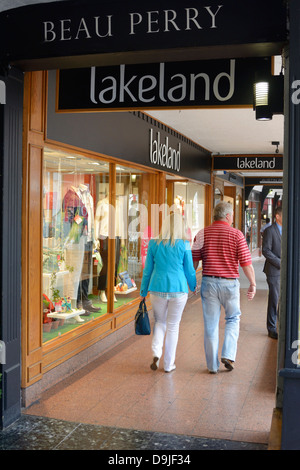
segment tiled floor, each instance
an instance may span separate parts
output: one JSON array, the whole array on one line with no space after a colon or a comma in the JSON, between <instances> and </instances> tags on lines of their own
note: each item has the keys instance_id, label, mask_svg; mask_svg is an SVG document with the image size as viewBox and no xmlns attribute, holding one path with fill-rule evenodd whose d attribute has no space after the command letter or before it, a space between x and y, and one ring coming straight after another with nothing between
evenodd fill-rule
<instances>
[{"instance_id":1,"label":"tiled floor","mask_svg":"<svg viewBox=\"0 0 300 470\"><path fill-rule=\"evenodd\" d=\"M190 298L182 320L176 360L176 371L166 374L162 368L154 372L150 369L151 355L150 345L152 337L138 337L134 336L62 382L45 392L40 400L24 411L22 415L46 417L73 423L80 423L81 426L94 425L111 429L135 432L172 434L186 436L192 439L199 438L219 439L232 442L260 443L264 446L268 443L272 414L275 403L275 392L277 341L269 338L265 329L267 298L267 292L262 267L262 260L256 260L255 265L259 287L254 301L248 302L246 298L246 284L241 276L241 299L242 313L238 352L235 369L230 373L222 366L218 375L212 375L207 372L203 348L203 328L200 296ZM224 328L223 317L220 323L220 334L221 344Z\"/></svg>"},{"instance_id":2,"label":"tiled floor","mask_svg":"<svg viewBox=\"0 0 300 470\"><path fill-rule=\"evenodd\" d=\"M190 455L195 462L195 451L204 450L267 450L267 446L262 444L203 438L192 436L163 433L96 425L85 424L34 416L23 415L18 421L0 433L0 451L19 450L45 450L84 450L104 450L109 452L98 454L97 463L105 463L115 454L116 449L121 457L128 454L144 456L146 451L153 451L145 454L151 456L158 452L163 453L175 451L181 454ZM81 456L76 453L76 464ZM12 454L18 458L18 453Z\"/></svg>"}]
</instances>

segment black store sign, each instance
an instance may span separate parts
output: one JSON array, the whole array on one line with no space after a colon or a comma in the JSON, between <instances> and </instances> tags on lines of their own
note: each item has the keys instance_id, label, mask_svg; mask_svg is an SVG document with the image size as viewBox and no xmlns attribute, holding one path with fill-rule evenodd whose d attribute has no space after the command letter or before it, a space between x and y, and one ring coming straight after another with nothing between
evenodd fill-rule
<instances>
[{"instance_id":1,"label":"black store sign","mask_svg":"<svg viewBox=\"0 0 300 470\"><path fill-rule=\"evenodd\" d=\"M149 51L159 51L174 50L186 54L181 48L201 50L209 56L206 49L209 46L242 46L252 44L251 56L261 55L261 47L257 48L256 44L265 45L271 55L280 52L282 45L287 40L286 17L286 4L281 0L199 0L184 2L180 0L158 0L144 1L132 0L128 2L121 0L68 0L20 7L0 13L0 59L7 62L12 62L61 57L68 58L69 67L71 57L105 56L124 52ZM245 47L246 55L250 56L249 47ZM213 57L225 57L219 53ZM53 60L51 68L56 68ZM103 64L103 57L99 63ZM240 54L236 57L246 56Z\"/></svg>"},{"instance_id":2,"label":"black store sign","mask_svg":"<svg viewBox=\"0 0 300 470\"><path fill-rule=\"evenodd\" d=\"M254 58L252 59L239 59L207 61L176 62L170 63L124 65L109 67L96 67L77 69L67 69L59 71L59 87L57 111L119 109L144 109L190 107L253 106L253 87L255 72L262 71L271 75L271 58Z\"/></svg>"},{"instance_id":3,"label":"black store sign","mask_svg":"<svg viewBox=\"0 0 300 470\"><path fill-rule=\"evenodd\" d=\"M256 177L249 177L245 178L245 186L267 185L272 186L282 186L283 182L283 178L271 178L265 177L267 178L260 177L254 178Z\"/></svg>"},{"instance_id":4,"label":"black store sign","mask_svg":"<svg viewBox=\"0 0 300 470\"><path fill-rule=\"evenodd\" d=\"M282 155L270 155L240 156L213 156L213 170L240 171L265 171L263 170L272 171L283 171L283 160Z\"/></svg>"}]
</instances>

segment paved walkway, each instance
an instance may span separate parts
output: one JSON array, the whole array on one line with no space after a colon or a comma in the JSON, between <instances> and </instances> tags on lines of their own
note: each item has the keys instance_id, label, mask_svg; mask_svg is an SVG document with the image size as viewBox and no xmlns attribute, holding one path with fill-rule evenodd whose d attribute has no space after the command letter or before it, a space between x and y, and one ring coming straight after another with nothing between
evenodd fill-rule
<instances>
[{"instance_id":1,"label":"paved walkway","mask_svg":"<svg viewBox=\"0 0 300 470\"><path fill-rule=\"evenodd\" d=\"M166 435L188 436L187 439L206 438L230 443L258 443L264 447L268 442L272 416L275 403L277 341L269 338L266 332L267 287L262 271L263 259L257 258L254 262L258 284L257 296L251 303L246 300L246 280L241 274L241 297L242 315L237 358L234 371L229 372L221 366L219 374L213 376L207 372L203 347L203 326L200 296L192 296L189 300L182 320L176 362L177 370L167 375L162 368L154 372L149 368L151 360L150 337L132 337L73 375L45 392L39 401L23 411L23 419L35 416L60 420L82 426L94 425L123 431L122 448L130 443L124 444L125 432L134 433L158 433ZM220 324L220 344L224 333L223 315Z\"/></svg>"}]
</instances>

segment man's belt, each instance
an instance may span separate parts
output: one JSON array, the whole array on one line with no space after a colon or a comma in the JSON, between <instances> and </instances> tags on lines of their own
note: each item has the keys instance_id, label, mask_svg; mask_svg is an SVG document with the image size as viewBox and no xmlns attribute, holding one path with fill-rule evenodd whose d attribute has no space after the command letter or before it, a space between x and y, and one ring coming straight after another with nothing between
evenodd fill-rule
<instances>
[{"instance_id":1,"label":"man's belt","mask_svg":"<svg viewBox=\"0 0 300 470\"><path fill-rule=\"evenodd\" d=\"M219 277L218 276L208 275L203 275L203 277L208 277L218 279L232 280L236 280L236 278Z\"/></svg>"}]
</instances>

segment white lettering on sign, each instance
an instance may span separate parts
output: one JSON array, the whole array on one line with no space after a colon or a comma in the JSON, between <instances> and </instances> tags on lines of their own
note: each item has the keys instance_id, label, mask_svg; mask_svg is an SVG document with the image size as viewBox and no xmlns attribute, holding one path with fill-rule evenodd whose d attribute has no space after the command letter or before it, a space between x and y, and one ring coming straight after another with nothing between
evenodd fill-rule
<instances>
[{"instance_id":1,"label":"white lettering on sign","mask_svg":"<svg viewBox=\"0 0 300 470\"><path fill-rule=\"evenodd\" d=\"M292 97L291 97L293 104L297 105L298 104L300 103L300 80L294 80L292 84L292 89L296 89L297 90L292 93Z\"/></svg>"},{"instance_id":2,"label":"white lettering on sign","mask_svg":"<svg viewBox=\"0 0 300 470\"><path fill-rule=\"evenodd\" d=\"M252 158L251 159L246 157L242 158L238 157L237 160L237 168L240 169L274 169L276 160L275 157L273 159L269 160L265 160L258 157Z\"/></svg>"},{"instance_id":3,"label":"white lettering on sign","mask_svg":"<svg viewBox=\"0 0 300 470\"><path fill-rule=\"evenodd\" d=\"M171 75L166 81L166 63L160 63L157 76L150 74L142 75L126 73L126 65L122 64L119 69L119 73L114 76L110 75L103 77L96 84L96 67L91 67L90 92L90 99L93 104L111 104L118 100L121 104L128 100L132 103L140 102L143 103L150 103L159 100L165 102L179 103L187 99L191 102L199 102L199 93L202 94L205 101L210 101L212 93L218 101L223 102L231 99L235 91L235 61L233 58L230 62L229 73L225 72L221 72L213 79L206 73L179 73ZM223 96L221 95L220 86L220 80L227 82Z\"/></svg>"},{"instance_id":4,"label":"white lettering on sign","mask_svg":"<svg viewBox=\"0 0 300 470\"><path fill-rule=\"evenodd\" d=\"M108 15L101 23L100 16L94 16L91 25L87 26L87 21L84 17L80 19L79 23L75 24L71 19L64 19L60 20L56 23L49 21L43 22L44 28L44 42L62 41L66 41L82 39L90 39L94 36L101 38L109 37L112 36L112 15ZM105 22L104 26L101 25Z\"/></svg>"},{"instance_id":5,"label":"white lettering on sign","mask_svg":"<svg viewBox=\"0 0 300 470\"><path fill-rule=\"evenodd\" d=\"M218 5L214 7L210 6L205 6L200 9L196 8L188 8L178 11L172 9L159 11L160 10L142 12L130 12L124 20L129 35L168 33L173 32L197 30L201 30L205 28L214 30L218 28L218 19L223 5ZM64 18L57 20L49 20L43 22L43 35L45 43L58 41L87 40L93 38L106 38L114 36L113 32L117 35L117 27L113 28L114 15L103 15L103 17L97 16L82 17L82 18L75 20L71 18Z\"/></svg>"},{"instance_id":6,"label":"white lettering on sign","mask_svg":"<svg viewBox=\"0 0 300 470\"><path fill-rule=\"evenodd\" d=\"M152 34L162 32L164 33L172 31L181 31L178 20L176 10L164 10L163 12L159 11L149 11L143 16L141 13L135 12L129 14L130 20L130 30L129 34L132 35L136 34L142 30L143 33ZM191 30L192 28L203 29L199 22L199 10L196 8L185 8L184 20L184 30ZM203 15L209 15L211 22L210 29L217 29L216 18L223 5L218 5L214 12L211 6L202 7L204 8Z\"/></svg>"},{"instance_id":7,"label":"white lettering on sign","mask_svg":"<svg viewBox=\"0 0 300 470\"><path fill-rule=\"evenodd\" d=\"M179 142L177 150L173 148L169 145L169 138L167 137L165 138L165 142L161 142L161 137L160 132L157 132L157 137L155 140L153 137L153 129L150 130L150 155L149 153L151 163L169 169L179 172L180 170L181 146Z\"/></svg>"}]
</instances>

